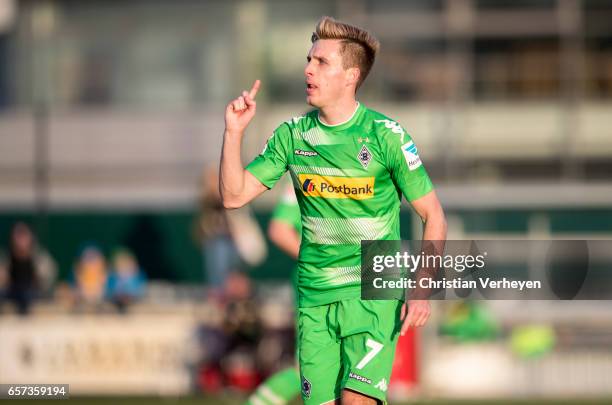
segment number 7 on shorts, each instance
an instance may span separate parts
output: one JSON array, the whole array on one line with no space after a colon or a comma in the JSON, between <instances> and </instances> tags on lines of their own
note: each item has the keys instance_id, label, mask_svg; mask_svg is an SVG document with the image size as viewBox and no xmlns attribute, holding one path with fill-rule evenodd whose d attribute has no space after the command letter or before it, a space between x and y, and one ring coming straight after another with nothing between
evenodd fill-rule
<instances>
[{"instance_id":1,"label":"number 7 on shorts","mask_svg":"<svg viewBox=\"0 0 612 405\"><path fill-rule=\"evenodd\" d=\"M366 346L372 349L363 357L361 361L357 364L356 369L360 370L368 364L382 349L384 345L375 341L369 338L366 342Z\"/></svg>"}]
</instances>

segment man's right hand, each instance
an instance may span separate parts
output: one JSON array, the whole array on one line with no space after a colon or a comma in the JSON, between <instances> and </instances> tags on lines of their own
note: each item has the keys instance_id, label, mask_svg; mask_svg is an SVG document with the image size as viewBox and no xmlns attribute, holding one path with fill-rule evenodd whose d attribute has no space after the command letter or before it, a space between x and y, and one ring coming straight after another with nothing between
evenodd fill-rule
<instances>
[{"instance_id":1,"label":"man's right hand","mask_svg":"<svg viewBox=\"0 0 612 405\"><path fill-rule=\"evenodd\" d=\"M260 80L256 80L249 92L243 91L241 96L233 100L227 105L225 113L225 119L226 133L237 134L242 134L254 116L256 111L256 105L255 98L260 86Z\"/></svg>"}]
</instances>

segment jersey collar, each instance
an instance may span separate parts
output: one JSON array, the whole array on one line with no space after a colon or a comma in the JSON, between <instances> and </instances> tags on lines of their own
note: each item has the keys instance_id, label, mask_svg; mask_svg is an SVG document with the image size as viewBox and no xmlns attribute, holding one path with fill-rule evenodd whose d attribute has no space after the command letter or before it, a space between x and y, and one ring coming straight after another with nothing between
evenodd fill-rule
<instances>
[{"instance_id":1,"label":"jersey collar","mask_svg":"<svg viewBox=\"0 0 612 405\"><path fill-rule=\"evenodd\" d=\"M323 123L319 116L319 112L317 110L317 122L319 125L327 130L336 131L342 130L347 128L353 125L357 120L361 114L360 114L364 107L362 105L358 100L357 105L352 115L345 121L338 124L332 125L327 124Z\"/></svg>"}]
</instances>

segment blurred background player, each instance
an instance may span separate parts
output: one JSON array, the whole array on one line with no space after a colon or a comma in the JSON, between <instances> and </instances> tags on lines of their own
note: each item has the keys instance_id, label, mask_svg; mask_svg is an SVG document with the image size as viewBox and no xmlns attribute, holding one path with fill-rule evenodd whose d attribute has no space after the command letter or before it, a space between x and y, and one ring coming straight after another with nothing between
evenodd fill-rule
<instances>
[{"instance_id":1,"label":"blurred background player","mask_svg":"<svg viewBox=\"0 0 612 405\"><path fill-rule=\"evenodd\" d=\"M251 210L247 207L240 210L228 211L223 206L218 188L219 174L216 166L209 166L203 171L199 200L199 211L195 225L195 233L202 250L203 264L206 282L210 292L209 297L215 300L222 300L231 274L237 272L243 272L249 267L256 266L266 259L267 251L264 237L259 226L255 220ZM244 273L241 277L247 277Z\"/></svg>"},{"instance_id":2,"label":"blurred background player","mask_svg":"<svg viewBox=\"0 0 612 405\"><path fill-rule=\"evenodd\" d=\"M279 248L296 261L299 253L302 229L300 211L293 187L287 186L273 211L268 230L269 239ZM289 367L275 373L264 381L249 398L245 405L280 405L288 403L299 396L301 390L299 373L296 367ZM290 277L295 299L297 299L297 270L294 266Z\"/></svg>"}]
</instances>

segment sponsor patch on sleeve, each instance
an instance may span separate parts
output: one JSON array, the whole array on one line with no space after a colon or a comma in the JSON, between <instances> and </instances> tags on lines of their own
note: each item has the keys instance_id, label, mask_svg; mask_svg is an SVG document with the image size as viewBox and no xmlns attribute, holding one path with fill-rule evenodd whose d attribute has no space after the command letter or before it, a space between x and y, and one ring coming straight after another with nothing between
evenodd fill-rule
<instances>
[{"instance_id":1,"label":"sponsor patch on sleeve","mask_svg":"<svg viewBox=\"0 0 612 405\"><path fill-rule=\"evenodd\" d=\"M402 146L402 151L405 159L408 165L409 170L414 170L421 166L421 160L418 155L418 151L416 146L413 141L410 141Z\"/></svg>"}]
</instances>

